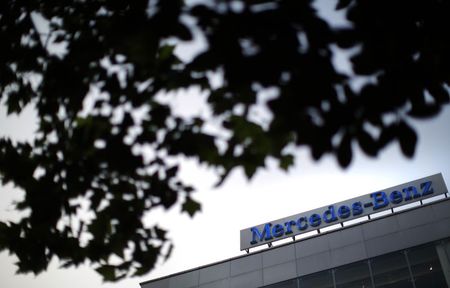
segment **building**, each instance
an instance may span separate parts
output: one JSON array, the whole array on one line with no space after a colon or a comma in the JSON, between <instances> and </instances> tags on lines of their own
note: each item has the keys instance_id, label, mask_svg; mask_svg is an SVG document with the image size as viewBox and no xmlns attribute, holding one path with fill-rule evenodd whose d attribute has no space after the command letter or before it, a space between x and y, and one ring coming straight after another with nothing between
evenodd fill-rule
<instances>
[{"instance_id":1,"label":"building","mask_svg":"<svg viewBox=\"0 0 450 288\"><path fill-rule=\"evenodd\" d=\"M450 199L441 175L437 174L346 201L270 222L241 231L241 250L246 250L253 245L266 245L270 248L168 276L142 283L141 288L208 288L261 287L280 288L387 287L399 288L408 287L421 288L450 287ZM352 204L359 203L363 211L353 210L355 215L347 216L348 209L342 208L346 202L352 211ZM293 237L294 241L273 247L271 243L278 239ZM315 215L320 215L322 222L316 225L319 221ZM418 192L416 195L411 187L417 187ZM296 225L290 224L290 219L294 219Z\"/></svg>"}]
</instances>

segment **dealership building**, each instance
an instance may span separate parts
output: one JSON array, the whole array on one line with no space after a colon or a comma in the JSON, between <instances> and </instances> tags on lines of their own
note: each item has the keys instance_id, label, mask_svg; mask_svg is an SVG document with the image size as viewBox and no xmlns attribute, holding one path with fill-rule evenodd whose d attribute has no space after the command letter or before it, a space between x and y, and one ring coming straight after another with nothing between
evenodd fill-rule
<instances>
[{"instance_id":1,"label":"dealership building","mask_svg":"<svg viewBox=\"0 0 450 288\"><path fill-rule=\"evenodd\" d=\"M240 230L241 250L248 251L244 255L142 283L140 288L232 288L236 287L249 288L255 287L288 288L393 287L397 288L410 287L419 288L450 287L450 197L441 173L386 189L316 209Z\"/></svg>"}]
</instances>

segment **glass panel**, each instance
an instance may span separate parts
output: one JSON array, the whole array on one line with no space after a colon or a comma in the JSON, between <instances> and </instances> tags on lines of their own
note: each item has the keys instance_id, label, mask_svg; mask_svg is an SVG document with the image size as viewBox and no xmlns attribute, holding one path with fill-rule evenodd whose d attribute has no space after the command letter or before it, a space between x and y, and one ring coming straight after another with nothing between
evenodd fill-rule
<instances>
[{"instance_id":1,"label":"glass panel","mask_svg":"<svg viewBox=\"0 0 450 288\"><path fill-rule=\"evenodd\" d=\"M409 272L407 265L406 259L403 251L401 252L397 252L377 257L369 261L371 265L374 278L375 287L392 288L400 288L413 287Z\"/></svg>"},{"instance_id":2,"label":"glass panel","mask_svg":"<svg viewBox=\"0 0 450 288\"><path fill-rule=\"evenodd\" d=\"M299 278L300 288L333 288L333 283L332 274L331 270L327 270L319 272L312 274L303 276Z\"/></svg>"},{"instance_id":3,"label":"glass panel","mask_svg":"<svg viewBox=\"0 0 450 288\"><path fill-rule=\"evenodd\" d=\"M369 268L367 261L362 261L339 267L335 269L335 279L337 288L367 288L372 287L371 282Z\"/></svg>"},{"instance_id":4,"label":"glass panel","mask_svg":"<svg viewBox=\"0 0 450 288\"><path fill-rule=\"evenodd\" d=\"M290 280L281 282L273 284L266 286L263 287L266 288L297 288L297 279L292 279Z\"/></svg>"},{"instance_id":5,"label":"glass panel","mask_svg":"<svg viewBox=\"0 0 450 288\"><path fill-rule=\"evenodd\" d=\"M446 283L435 247L433 246L423 246L419 247L416 247L409 251L408 254L409 263L410 263L416 288L441 287L447 287Z\"/></svg>"}]
</instances>

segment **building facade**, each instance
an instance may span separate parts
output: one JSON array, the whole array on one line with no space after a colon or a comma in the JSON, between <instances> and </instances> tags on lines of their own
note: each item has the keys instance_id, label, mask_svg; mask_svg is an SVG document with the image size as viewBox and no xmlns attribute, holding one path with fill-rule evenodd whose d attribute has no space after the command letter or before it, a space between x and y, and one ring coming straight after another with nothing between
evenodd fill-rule
<instances>
[{"instance_id":1,"label":"building facade","mask_svg":"<svg viewBox=\"0 0 450 288\"><path fill-rule=\"evenodd\" d=\"M410 208L399 211L389 210L378 217L367 215L358 223L344 223L336 229L319 233L281 245L161 278L141 283L141 288L246 288L259 287L282 288L295 288L386 287L399 288L408 287L419 288L450 287L450 199L446 190L440 197L429 198L426 204L418 201L410 204Z\"/></svg>"}]
</instances>

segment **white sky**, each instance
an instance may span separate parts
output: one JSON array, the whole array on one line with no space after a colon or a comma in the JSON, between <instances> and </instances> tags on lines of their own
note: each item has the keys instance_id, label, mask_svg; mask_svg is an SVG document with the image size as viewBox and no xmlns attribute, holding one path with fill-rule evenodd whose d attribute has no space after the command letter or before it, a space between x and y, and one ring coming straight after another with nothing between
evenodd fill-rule
<instances>
[{"instance_id":1,"label":"white sky","mask_svg":"<svg viewBox=\"0 0 450 288\"><path fill-rule=\"evenodd\" d=\"M402 156L398 144L391 145L375 159L366 157L355 144L354 148L357 152L349 168L343 171L331 156L324 157L320 162L312 162L307 148L299 149L295 167L287 173L281 172L273 163L269 163L267 170L258 172L249 183L241 170L236 170L219 189L212 188L217 178L211 171L192 162L186 162L181 172L183 178L194 184L198 190L194 197L202 203L202 211L192 219L185 215L179 215L180 207L176 206L168 212L156 211L148 222L157 222L163 227L170 229L170 236L176 246L171 258L144 277L127 279L115 284L103 284L99 275L89 267L85 266L75 269L58 269L58 263L53 262L47 272L37 275L15 275L17 257L10 256L5 252L0 253L0 288L30 288L35 287L58 288L62 287L69 288L89 287L98 288L138 288L141 282L240 255L246 252L239 252L239 233L240 229L259 224L393 186L419 178L441 172L448 186L450 182L450 133L448 127L450 120L450 107L448 106L438 118L431 120L414 121L414 125L419 131L419 140L415 157L409 160ZM7 135L19 140L31 139L36 126L32 108L26 109L20 117L6 117L5 107L0 104L0 137ZM20 198L21 193L10 186L0 187L0 220L18 218L11 205L11 200Z\"/></svg>"}]
</instances>

